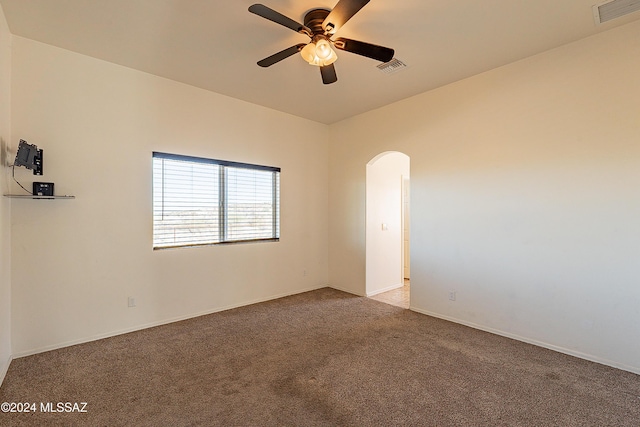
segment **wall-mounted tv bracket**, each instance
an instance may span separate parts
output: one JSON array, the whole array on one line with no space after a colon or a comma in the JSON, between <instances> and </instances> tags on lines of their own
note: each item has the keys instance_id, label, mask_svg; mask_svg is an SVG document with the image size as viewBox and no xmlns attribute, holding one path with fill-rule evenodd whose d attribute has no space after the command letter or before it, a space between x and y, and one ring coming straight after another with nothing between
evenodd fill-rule
<instances>
[{"instance_id":1,"label":"wall-mounted tv bracket","mask_svg":"<svg viewBox=\"0 0 640 427\"><path fill-rule=\"evenodd\" d=\"M38 148L35 144L29 144L25 141L21 139L19 143L14 164L14 166L22 166L33 171L33 175L43 175L43 150Z\"/></svg>"}]
</instances>

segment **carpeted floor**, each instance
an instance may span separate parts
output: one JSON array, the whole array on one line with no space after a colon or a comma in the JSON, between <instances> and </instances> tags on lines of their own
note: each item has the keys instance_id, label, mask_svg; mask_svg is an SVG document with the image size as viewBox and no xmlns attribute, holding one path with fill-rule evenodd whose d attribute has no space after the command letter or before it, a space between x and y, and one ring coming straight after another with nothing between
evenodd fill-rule
<instances>
[{"instance_id":1,"label":"carpeted floor","mask_svg":"<svg viewBox=\"0 0 640 427\"><path fill-rule=\"evenodd\" d=\"M14 360L0 390L0 402L37 402L37 413L0 413L1 426L200 426L522 426L640 426L640 376L423 315L368 299L326 288L315 291ZM40 402L87 402L86 413L41 413Z\"/></svg>"}]
</instances>

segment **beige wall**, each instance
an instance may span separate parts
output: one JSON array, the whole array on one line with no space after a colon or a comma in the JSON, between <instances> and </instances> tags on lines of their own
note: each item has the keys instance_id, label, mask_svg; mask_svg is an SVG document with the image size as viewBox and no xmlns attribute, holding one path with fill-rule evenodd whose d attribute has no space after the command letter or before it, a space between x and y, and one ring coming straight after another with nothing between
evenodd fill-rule
<instances>
[{"instance_id":1,"label":"beige wall","mask_svg":"<svg viewBox=\"0 0 640 427\"><path fill-rule=\"evenodd\" d=\"M327 238L328 210L328 151L326 126L15 36L13 52L13 134L44 149L45 175L37 180L54 182L57 194L75 194L76 200L12 200L13 353L18 356L187 317L326 286L328 282ZM276 243L245 244L152 251L151 151L159 151L281 167L281 240ZM16 177L29 185L35 179L22 167ZM137 308L127 308L127 297L137 298Z\"/></svg>"},{"instance_id":2,"label":"beige wall","mask_svg":"<svg viewBox=\"0 0 640 427\"><path fill-rule=\"evenodd\" d=\"M1 384L11 359L12 350L11 345L11 278L10 274L11 258L11 225L10 211L11 199L0 197L0 384ZM11 36L1 6L0 8L0 188L4 194L9 192L10 169L7 164L12 163L16 151L10 152L9 149L11 140L10 123L10 105L11 97L10 89L11 67Z\"/></svg>"},{"instance_id":3,"label":"beige wall","mask_svg":"<svg viewBox=\"0 0 640 427\"><path fill-rule=\"evenodd\" d=\"M640 68L640 22L636 22L344 121L330 127L330 284L360 295L365 293L365 164L378 153L395 149L411 157L411 296L413 309L623 368L640 373L640 340L636 339L640 315L640 220L640 84L636 74ZM450 290L457 291L457 301L448 300Z\"/></svg>"}]
</instances>

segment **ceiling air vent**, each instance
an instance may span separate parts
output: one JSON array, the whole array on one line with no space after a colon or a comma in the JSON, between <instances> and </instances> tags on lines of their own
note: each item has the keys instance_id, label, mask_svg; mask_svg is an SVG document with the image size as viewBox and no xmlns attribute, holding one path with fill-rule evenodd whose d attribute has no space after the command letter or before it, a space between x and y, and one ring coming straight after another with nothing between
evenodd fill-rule
<instances>
[{"instance_id":1,"label":"ceiling air vent","mask_svg":"<svg viewBox=\"0 0 640 427\"><path fill-rule=\"evenodd\" d=\"M391 61L377 65L377 68L381 71L386 74L392 74L402 70L408 66L401 61L395 58L394 57Z\"/></svg>"},{"instance_id":2,"label":"ceiling air vent","mask_svg":"<svg viewBox=\"0 0 640 427\"><path fill-rule=\"evenodd\" d=\"M598 25L634 12L640 11L640 0L612 0L593 6L593 10L595 21Z\"/></svg>"}]
</instances>

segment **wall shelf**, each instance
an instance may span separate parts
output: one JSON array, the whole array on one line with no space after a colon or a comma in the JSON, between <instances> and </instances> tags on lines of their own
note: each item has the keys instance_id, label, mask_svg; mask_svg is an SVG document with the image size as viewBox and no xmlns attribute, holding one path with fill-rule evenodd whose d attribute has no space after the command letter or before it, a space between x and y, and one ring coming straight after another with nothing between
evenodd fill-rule
<instances>
[{"instance_id":1,"label":"wall shelf","mask_svg":"<svg viewBox=\"0 0 640 427\"><path fill-rule=\"evenodd\" d=\"M4 197L14 198L21 199L75 199L75 196L69 195L44 196L32 195L21 195L9 194L5 194Z\"/></svg>"}]
</instances>

